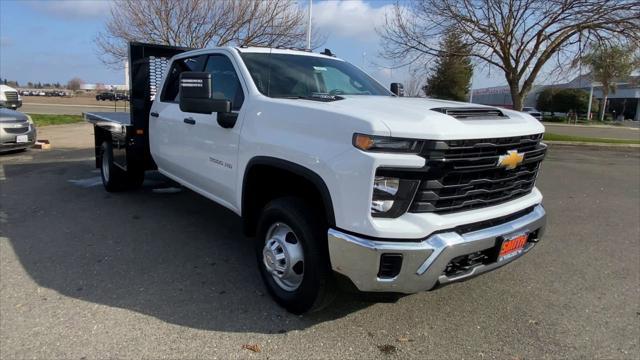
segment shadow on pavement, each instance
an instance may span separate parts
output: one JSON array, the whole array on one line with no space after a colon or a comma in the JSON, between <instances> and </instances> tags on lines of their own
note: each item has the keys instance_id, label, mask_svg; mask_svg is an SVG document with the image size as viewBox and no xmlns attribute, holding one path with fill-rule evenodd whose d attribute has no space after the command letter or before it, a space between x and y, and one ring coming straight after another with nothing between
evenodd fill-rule
<instances>
[{"instance_id":1,"label":"shadow on pavement","mask_svg":"<svg viewBox=\"0 0 640 360\"><path fill-rule=\"evenodd\" d=\"M240 217L187 189L177 193L156 193L152 189L172 185L160 175L152 173L140 191L109 195L95 179L100 176L87 157L92 150L84 150L66 151L62 157L52 153L34 155L34 161L26 163L3 162L5 180L0 181L1 211L6 219L1 232L8 239L26 272L41 286L52 289L66 296L109 306L135 311L175 324L201 329L238 332L275 333L307 328L316 324L345 316L371 304L342 294L328 310L304 316L294 316L277 306L266 293L257 270L251 240L242 235Z\"/></svg>"}]
</instances>

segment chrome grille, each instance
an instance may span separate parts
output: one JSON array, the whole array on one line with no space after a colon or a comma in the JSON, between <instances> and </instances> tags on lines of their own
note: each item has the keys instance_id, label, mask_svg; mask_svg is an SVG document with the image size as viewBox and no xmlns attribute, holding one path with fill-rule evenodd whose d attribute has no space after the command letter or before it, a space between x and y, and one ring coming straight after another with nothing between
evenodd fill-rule
<instances>
[{"instance_id":1,"label":"chrome grille","mask_svg":"<svg viewBox=\"0 0 640 360\"><path fill-rule=\"evenodd\" d=\"M14 101L18 101L18 93L14 91L5 91L4 93L6 97L6 100L9 101L13 102Z\"/></svg>"},{"instance_id":2,"label":"chrome grille","mask_svg":"<svg viewBox=\"0 0 640 360\"><path fill-rule=\"evenodd\" d=\"M421 155L427 159L426 170L409 211L443 213L461 211L495 205L526 195L532 191L540 164L546 153L546 145L540 142L543 134L505 138L441 141L427 141ZM511 150L516 150L524 155L524 161L512 171L498 166L499 157Z\"/></svg>"}]
</instances>

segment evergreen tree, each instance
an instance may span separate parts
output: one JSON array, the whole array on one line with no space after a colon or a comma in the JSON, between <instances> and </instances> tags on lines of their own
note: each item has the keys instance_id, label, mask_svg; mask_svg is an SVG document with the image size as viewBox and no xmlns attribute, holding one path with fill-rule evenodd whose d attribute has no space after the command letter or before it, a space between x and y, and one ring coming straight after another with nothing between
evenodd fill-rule
<instances>
[{"instance_id":1,"label":"evergreen tree","mask_svg":"<svg viewBox=\"0 0 640 360\"><path fill-rule=\"evenodd\" d=\"M473 68L470 55L471 46L462 42L462 38L454 28L449 28L441 42L441 51L435 61L435 65L431 70L431 74L428 78L424 90L426 95L435 98L460 101L467 101L469 97L471 79L473 72Z\"/></svg>"}]
</instances>

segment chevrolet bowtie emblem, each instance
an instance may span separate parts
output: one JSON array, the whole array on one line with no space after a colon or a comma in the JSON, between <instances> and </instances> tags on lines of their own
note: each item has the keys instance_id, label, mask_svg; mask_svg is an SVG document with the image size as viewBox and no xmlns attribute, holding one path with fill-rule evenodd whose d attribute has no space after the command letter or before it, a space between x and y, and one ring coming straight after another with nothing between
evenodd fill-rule
<instances>
[{"instance_id":1,"label":"chevrolet bowtie emblem","mask_svg":"<svg viewBox=\"0 0 640 360\"><path fill-rule=\"evenodd\" d=\"M502 167L508 170L514 169L523 162L524 158L524 154L518 153L517 150L509 150L506 155L502 155L499 157L497 166Z\"/></svg>"}]
</instances>

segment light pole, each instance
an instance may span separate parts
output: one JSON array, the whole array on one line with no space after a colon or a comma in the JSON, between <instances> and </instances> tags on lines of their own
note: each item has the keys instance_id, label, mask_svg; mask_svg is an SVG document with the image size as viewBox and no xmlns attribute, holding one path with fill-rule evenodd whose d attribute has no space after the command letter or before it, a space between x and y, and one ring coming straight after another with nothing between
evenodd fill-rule
<instances>
[{"instance_id":1,"label":"light pole","mask_svg":"<svg viewBox=\"0 0 640 360\"><path fill-rule=\"evenodd\" d=\"M313 0L309 0L308 19L307 39L307 49L310 50L311 50L311 34L312 14L312 8Z\"/></svg>"}]
</instances>

